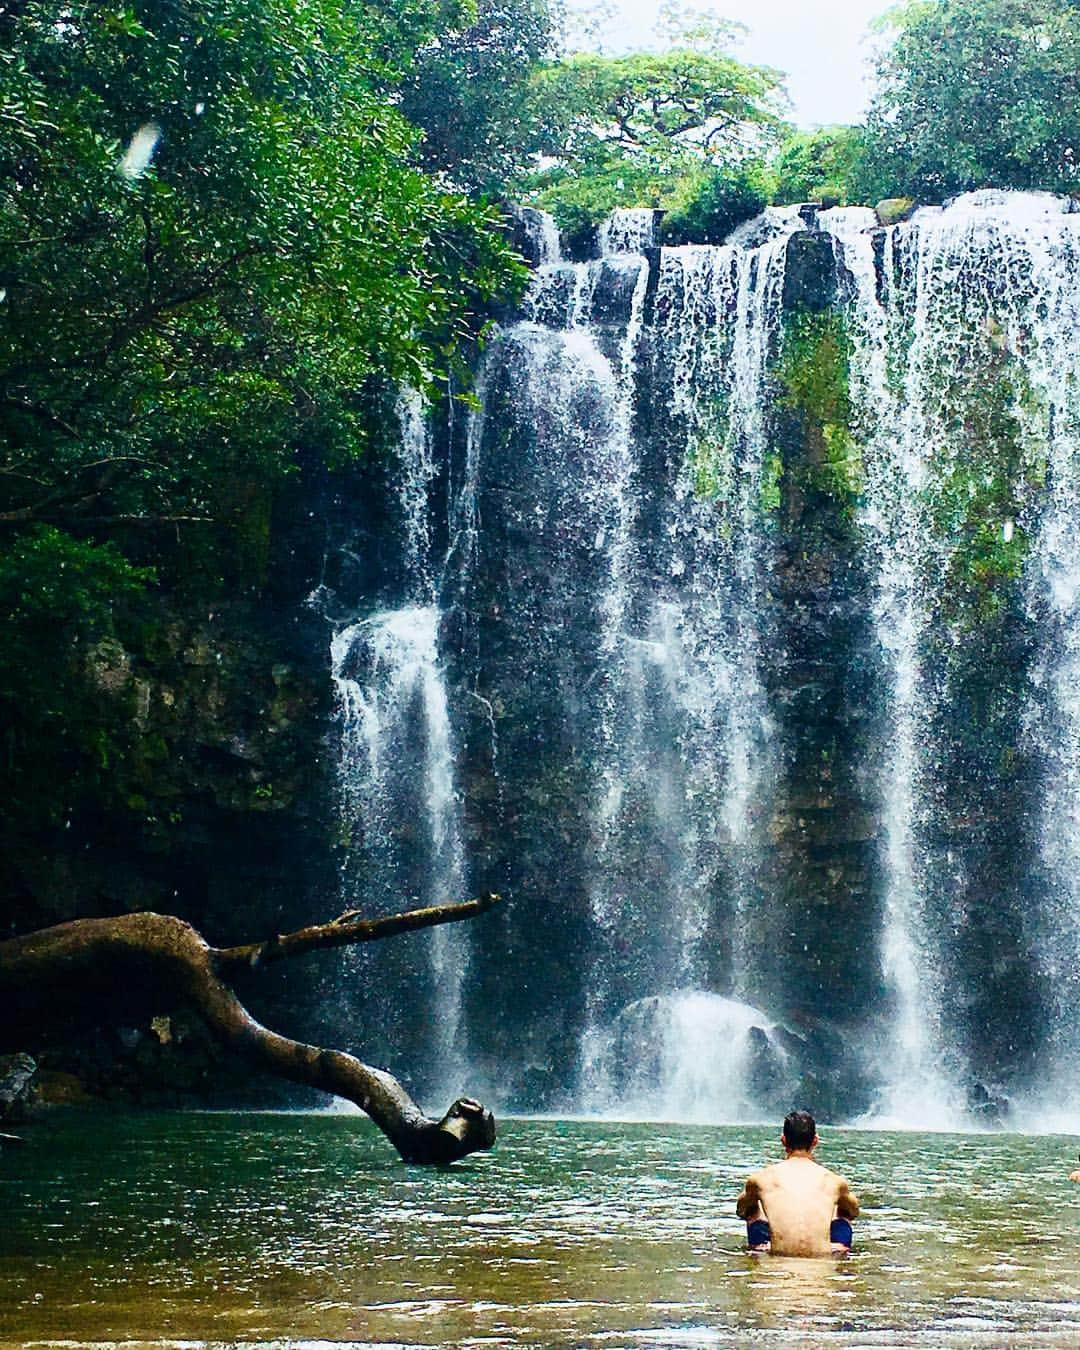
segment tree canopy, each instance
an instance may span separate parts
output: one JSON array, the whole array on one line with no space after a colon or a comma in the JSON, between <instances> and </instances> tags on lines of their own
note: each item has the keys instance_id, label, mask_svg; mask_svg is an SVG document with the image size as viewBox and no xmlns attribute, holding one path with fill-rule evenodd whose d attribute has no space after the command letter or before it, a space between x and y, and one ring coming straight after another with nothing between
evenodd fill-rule
<instances>
[{"instance_id":1,"label":"tree canopy","mask_svg":"<svg viewBox=\"0 0 1080 1350\"><path fill-rule=\"evenodd\" d=\"M543 166L528 183L539 204L552 210L563 227L575 233L619 206L685 207L704 190L713 188L716 169L730 175L761 156L779 133L783 95L779 72L740 62L723 48L732 38L730 25L695 26L669 35L680 44L662 52L609 56L583 52L538 67L530 92L535 110L537 146Z\"/></svg>"},{"instance_id":2,"label":"tree canopy","mask_svg":"<svg viewBox=\"0 0 1080 1350\"><path fill-rule=\"evenodd\" d=\"M773 165L776 182L775 201L780 204L813 201L844 205L859 201L864 190L864 167L866 156L866 137L862 128L840 125L812 131L797 131L788 136L781 145Z\"/></svg>"},{"instance_id":3,"label":"tree canopy","mask_svg":"<svg viewBox=\"0 0 1080 1350\"><path fill-rule=\"evenodd\" d=\"M896 35L878 63L878 88L868 118L871 177L880 195L900 193L931 200L978 187L1035 188L1066 191L1077 187L1077 159L1080 149L1080 9L1064 0L917 0L890 12Z\"/></svg>"},{"instance_id":4,"label":"tree canopy","mask_svg":"<svg viewBox=\"0 0 1080 1350\"><path fill-rule=\"evenodd\" d=\"M551 0L479 0L472 23L437 33L419 51L400 82L401 111L424 132L418 148L419 162L428 170L446 174L451 183L498 196L516 183L527 164L534 145L534 109L528 88L536 65L554 56L558 38L555 6Z\"/></svg>"},{"instance_id":5,"label":"tree canopy","mask_svg":"<svg viewBox=\"0 0 1080 1350\"><path fill-rule=\"evenodd\" d=\"M215 487L238 468L285 471L303 443L331 457L354 454L366 437L362 392L373 378L425 385L447 362L454 340L475 331L483 301L512 278L513 268L490 218L407 166L414 134L382 92L423 7L392 11L325 0L94 0L74 13L54 0L32 0L7 22L0 149L0 236L5 294L0 341L3 520L16 521L215 515Z\"/></svg>"}]
</instances>

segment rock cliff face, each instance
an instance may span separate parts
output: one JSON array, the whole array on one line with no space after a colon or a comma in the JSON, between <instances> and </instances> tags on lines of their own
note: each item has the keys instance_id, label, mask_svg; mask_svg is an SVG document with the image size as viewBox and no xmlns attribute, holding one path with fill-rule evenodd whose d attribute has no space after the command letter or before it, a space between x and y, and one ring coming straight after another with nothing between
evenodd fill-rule
<instances>
[{"instance_id":1,"label":"rock cliff face","mask_svg":"<svg viewBox=\"0 0 1080 1350\"><path fill-rule=\"evenodd\" d=\"M299 855L318 865L325 857L327 838L326 758L320 749L329 712L324 670L308 658L322 627L311 625L300 648L267 629L255 603L224 603L207 616L166 610L139 652L128 650L114 637L103 638L85 653L86 679L95 696L95 716L122 735L128 754L116 764L109 802L64 822L40 839L40 853L28 847L6 858L7 887L21 898L15 924L142 908L179 912L211 927L239 933L249 922L261 927L302 911L305 899Z\"/></svg>"},{"instance_id":2,"label":"rock cliff face","mask_svg":"<svg viewBox=\"0 0 1080 1350\"><path fill-rule=\"evenodd\" d=\"M260 572L228 595L217 585L209 597L194 583L187 594L154 589L116 612L114 628L71 652L65 726L72 780L23 784L26 794L5 820L2 852L3 934L15 934L72 918L150 909L186 917L215 941L229 943L334 915L339 900L332 762L327 753L331 702L324 659L328 621L303 602L319 577L327 511L311 539L313 499L295 521L286 515ZM37 1082L62 1101L75 1092L138 1100L225 1099L246 1077L232 1065L226 1069L196 1020L181 1018L164 1038L148 1026L88 1035L43 1057ZM294 1027L310 1026L321 1001L318 985L290 971L251 990L251 999L264 1015L292 1018ZM50 745L56 773L64 771L64 740ZM92 773L86 772L87 746L93 751ZM41 669L42 681L58 674Z\"/></svg>"},{"instance_id":3,"label":"rock cliff face","mask_svg":"<svg viewBox=\"0 0 1080 1350\"><path fill-rule=\"evenodd\" d=\"M346 778L383 802L351 884L361 890L451 829L460 844L456 875L510 893L513 902L455 954L456 1039L432 1058L478 1071L490 1097L518 1107L662 1111L736 1120L800 1100L835 1118L871 1111L916 1122L991 1115L1077 1062L1061 999L1080 965L1068 864L1076 833L1055 812L1075 788L1075 705L1061 681L1076 663L1075 569L1057 543L1077 504L1072 336L1051 316L1080 304L1075 221L1056 200L976 197L883 228L871 211L772 210L725 245L654 248L654 213L622 213L590 262L559 261L543 221L527 221L539 268L523 312L502 324L480 368L474 413L436 409L402 441L400 477L427 489L385 508L413 541L424 521L426 591L382 589L379 631L421 598L439 632L424 677L447 711L441 796L410 802L408 836L393 824L393 785L372 775L373 725L396 726L416 649L340 665L352 707L367 709L367 757L345 750ZM408 1013L404 978L399 1011L383 1015L387 1054ZM413 745L415 773L432 781L431 736ZM447 969L418 946L407 976ZM337 588L345 612L370 615L370 600Z\"/></svg>"}]
</instances>

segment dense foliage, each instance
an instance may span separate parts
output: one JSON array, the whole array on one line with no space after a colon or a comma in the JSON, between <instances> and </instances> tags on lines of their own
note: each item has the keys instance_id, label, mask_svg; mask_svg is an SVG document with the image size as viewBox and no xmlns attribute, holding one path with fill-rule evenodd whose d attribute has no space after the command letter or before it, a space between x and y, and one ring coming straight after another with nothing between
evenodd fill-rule
<instances>
[{"instance_id":1,"label":"dense foliage","mask_svg":"<svg viewBox=\"0 0 1080 1350\"><path fill-rule=\"evenodd\" d=\"M526 169L536 139L537 121L530 88L532 74L540 62L554 57L557 38L553 0L478 0L473 23L441 32L421 48L401 83L401 110L424 133L419 146L420 162L429 170L445 173L454 184L500 196Z\"/></svg>"},{"instance_id":2,"label":"dense foliage","mask_svg":"<svg viewBox=\"0 0 1080 1350\"><path fill-rule=\"evenodd\" d=\"M51 661L81 662L84 642L111 622L105 599L150 579L136 564L155 563L160 581L202 588L260 579L242 559L253 551L264 561L275 495L303 462L341 463L357 456L378 431L372 413L382 389L403 379L421 386L438 379L483 324L486 302L516 285L521 272L492 216L410 165L416 134L395 106L397 86L414 50L442 25L465 24L470 11L455 3L358 4L333 0L93 0L75 10L54 0L23 0L0 11L0 619L10 660L0 666L0 719L9 727L6 766L22 783L27 766L60 755L61 782L79 774L58 697L69 683ZM33 680L17 657L33 647L49 672ZM39 646L49 632L60 647Z\"/></svg>"},{"instance_id":3,"label":"dense foliage","mask_svg":"<svg viewBox=\"0 0 1080 1350\"><path fill-rule=\"evenodd\" d=\"M0 355L5 394L0 414L7 520L215 515L222 478L287 469L304 443L331 457L352 455L366 435L362 392L371 379L427 382L445 362L453 340L474 330L480 303L508 278L508 258L483 215L406 166L413 135L378 87L390 75L402 14L383 29L371 5L351 9L318 0L145 1L126 9L104 0L64 21L62 6L41 0L24 8L5 57L0 223L6 293Z\"/></svg>"},{"instance_id":4,"label":"dense foliage","mask_svg":"<svg viewBox=\"0 0 1080 1350\"><path fill-rule=\"evenodd\" d=\"M755 159L730 166L707 166L687 173L682 180L680 191L672 200L661 227L661 242L721 244L737 226L759 214L772 197L773 177L763 161Z\"/></svg>"},{"instance_id":5,"label":"dense foliage","mask_svg":"<svg viewBox=\"0 0 1080 1350\"><path fill-rule=\"evenodd\" d=\"M783 141L772 168L775 180L775 201L781 204L815 201L831 205L846 205L861 201L865 188L866 137L863 129L850 126L832 126L813 131L795 131Z\"/></svg>"},{"instance_id":6,"label":"dense foliage","mask_svg":"<svg viewBox=\"0 0 1080 1350\"><path fill-rule=\"evenodd\" d=\"M1080 9L1067 0L918 0L889 15L897 33L878 64L878 90L869 114L870 182L881 195L906 194L935 202L952 193L983 187L1032 188L1068 191L1078 185L1076 157L1080 148Z\"/></svg>"}]
</instances>

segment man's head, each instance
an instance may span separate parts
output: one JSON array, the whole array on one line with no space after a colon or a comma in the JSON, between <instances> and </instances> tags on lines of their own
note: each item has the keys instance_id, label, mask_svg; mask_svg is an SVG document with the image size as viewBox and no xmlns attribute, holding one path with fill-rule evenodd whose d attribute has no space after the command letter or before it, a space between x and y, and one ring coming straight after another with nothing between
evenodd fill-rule
<instances>
[{"instance_id":1,"label":"man's head","mask_svg":"<svg viewBox=\"0 0 1080 1350\"><path fill-rule=\"evenodd\" d=\"M783 1122L782 1143L787 1153L798 1152L810 1152L819 1142L816 1130L816 1123L811 1113L796 1110L789 1113Z\"/></svg>"}]
</instances>

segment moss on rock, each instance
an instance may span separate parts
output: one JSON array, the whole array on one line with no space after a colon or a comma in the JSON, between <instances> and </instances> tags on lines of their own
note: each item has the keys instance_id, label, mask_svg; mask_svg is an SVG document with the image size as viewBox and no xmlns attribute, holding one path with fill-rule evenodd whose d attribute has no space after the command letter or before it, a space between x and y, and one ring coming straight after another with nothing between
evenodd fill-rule
<instances>
[{"instance_id":1,"label":"moss on rock","mask_svg":"<svg viewBox=\"0 0 1080 1350\"><path fill-rule=\"evenodd\" d=\"M789 476L789 489L805 496L823 496L832 500L846 521L851 519L864 483L863 453L851 430L852 411L849 390L851 341L843 314L834 309L816 311L800 310L787 317L775 377L778 387L777 407L792 414L798 423L798 434L791 439L800 446L798 455L786 455L782 471ZM780 506L780 493L763 490L762 505L768 511Z\"/></svg>"}]
</instances>

